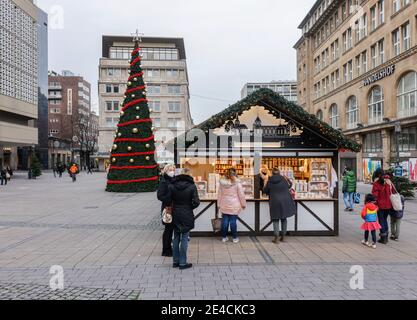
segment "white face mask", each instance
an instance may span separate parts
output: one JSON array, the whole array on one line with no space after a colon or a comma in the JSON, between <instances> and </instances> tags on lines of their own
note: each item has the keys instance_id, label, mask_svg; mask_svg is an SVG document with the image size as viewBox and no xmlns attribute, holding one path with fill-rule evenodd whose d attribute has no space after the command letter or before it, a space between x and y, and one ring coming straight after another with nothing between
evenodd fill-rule
<instances>
[{"instance_id":1,"label":"white face mask","mask_svg":"<svg viewBox=\"0 0 417 320\"><path fill-rule=\"evenodd\" d=\"M167 175L172 178L175 177L175 172L174 171L170 171L166 173L168 174Z\"/></svg>"}]
</instances>

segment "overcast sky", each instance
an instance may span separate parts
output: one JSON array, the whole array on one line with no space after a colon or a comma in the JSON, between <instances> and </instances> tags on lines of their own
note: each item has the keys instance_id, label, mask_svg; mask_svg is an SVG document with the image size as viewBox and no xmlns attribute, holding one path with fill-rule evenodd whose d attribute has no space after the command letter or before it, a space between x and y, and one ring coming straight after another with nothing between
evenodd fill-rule
<instances>
[{"instance_id":1,"label":"overcast sky","mask_svg":"<svg viewBox=\"0 0 417 320\"><path fill-rule=\"evenodd\" d=\"M85 77L92 85L93 108L97 108L98 63L101 56L101 35L129 35L138 28L147 36L168 37L182 37L185 41L191 96L190 104L192 115L196 124L240 99L240 91L246 82L296 79L296 53L293 47L301 34L297 27L316 0L213 0L209 1L195 0L147 0L36 0L37 5L50 14L49 28L49 69L57 71L70 70Z\"/></svg>"}]
</instances>

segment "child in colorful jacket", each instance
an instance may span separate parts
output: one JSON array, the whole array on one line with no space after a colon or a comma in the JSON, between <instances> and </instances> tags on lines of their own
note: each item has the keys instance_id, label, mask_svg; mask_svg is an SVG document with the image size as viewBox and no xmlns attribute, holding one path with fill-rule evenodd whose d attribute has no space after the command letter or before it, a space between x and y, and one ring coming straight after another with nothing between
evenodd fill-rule
<instances>
[{"instance_id":1,"label":"child in colorful jacket","mask_svg":"<svg viewBox=\"0 0 417 320\"><path fill-rule=\"evenodd\" d=\"M361 228L364 232L364 239L361 243L376 250L376 241L377 243L376 235L376 231L380 230L381 226L378 221L378 207L376 204L376 198L372 194L368 194L365 199L365 204L362 211L361 215L365 222L362 224ZM369 241L369 236L370 232L372 236L372 245Z\"/></svg>"}]
</instances>

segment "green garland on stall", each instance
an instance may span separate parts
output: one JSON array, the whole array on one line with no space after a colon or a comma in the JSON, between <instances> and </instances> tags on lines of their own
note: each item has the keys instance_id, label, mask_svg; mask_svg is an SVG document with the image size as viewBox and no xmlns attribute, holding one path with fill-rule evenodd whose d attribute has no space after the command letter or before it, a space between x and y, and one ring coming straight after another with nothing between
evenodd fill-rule
<instances>
[{"instance_id":1,"label":"green garland on stall","mask_svg":"<svg viewBox=\"0 0 417 320\"><path fill-rule=\"evenodd\" d=\"M222 127L226 122L236 120L236 115L240 115L254 106L258 105L269 106L267 108L273 115L278 116L282 113L287 115L307 128L318 133L332 142L340 149L350 150L358 153L361 149L361 145L348 138L340 131L335 129L328 124L320 120L314 115L308 113L303 108L296 104L287 100L280 95L269 89L264 88L256 91L244 99L229 107L195 127L204 131ZM185 135L181 135L178 139L185 139ZM187 142L187 146L191 145L194 142Z\"/></svg>"}]
</instances>

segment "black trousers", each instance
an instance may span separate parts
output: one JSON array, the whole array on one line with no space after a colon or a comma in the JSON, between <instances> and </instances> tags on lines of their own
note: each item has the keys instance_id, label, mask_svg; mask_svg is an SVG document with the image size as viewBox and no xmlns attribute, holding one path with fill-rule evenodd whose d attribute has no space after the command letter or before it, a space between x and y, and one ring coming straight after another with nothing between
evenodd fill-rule
<instances>
[{"instance_id":1,"label":"black trousers","mask_svg":"<svg viewBox=\"0 0 417 320\"><path fill-rule=\"evenodd\" d=\"M165 229L164 231L162 241L163 239L163 254L172 254L172 243L174 227L172 222L171 224L165 224Z\"/></svg>"}]
</instances>

